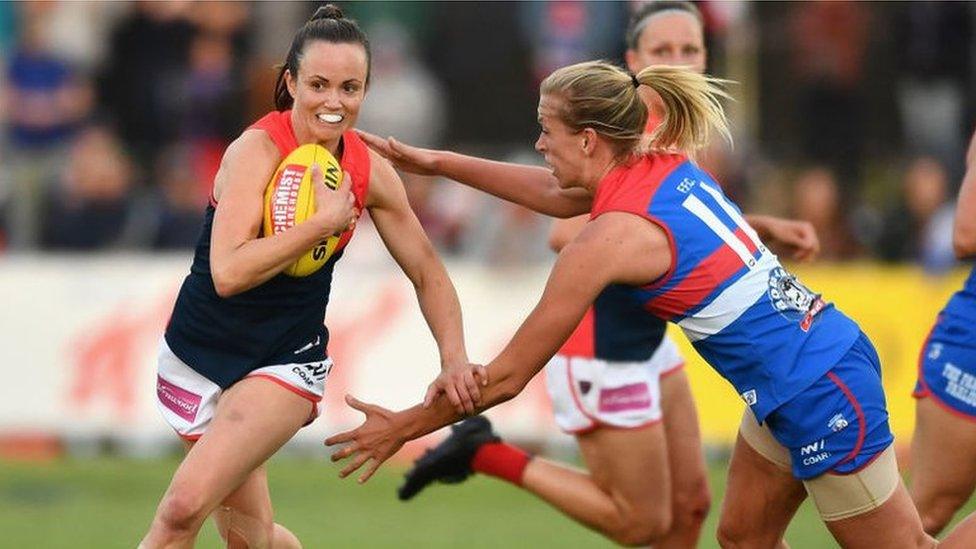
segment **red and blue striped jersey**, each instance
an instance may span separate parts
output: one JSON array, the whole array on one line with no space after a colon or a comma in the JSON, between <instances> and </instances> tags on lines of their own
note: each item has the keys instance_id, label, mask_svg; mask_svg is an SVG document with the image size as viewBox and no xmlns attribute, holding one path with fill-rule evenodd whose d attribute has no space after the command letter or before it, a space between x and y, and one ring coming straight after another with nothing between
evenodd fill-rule
<instances>
[{"instance_id":1,"label":"red and blue striped jersey","mask_svg":"<svg viewBox=\"0 0 976 549\"><path fill-rule=\"evenodd\" d=\"M666 274L647 286L631 289L647 313L678 324L703 358L736 388L761 422L767 414L824 375L851 347L861 332L855 323L788 273L745 221L739 208L726 198L716 182L683 155L658 154L642 156L611 171L598 185L591 214L591 220L607 212L618 211L638 215L661 227L669 241L672 262Z\"/></svg>"}]
</instances>

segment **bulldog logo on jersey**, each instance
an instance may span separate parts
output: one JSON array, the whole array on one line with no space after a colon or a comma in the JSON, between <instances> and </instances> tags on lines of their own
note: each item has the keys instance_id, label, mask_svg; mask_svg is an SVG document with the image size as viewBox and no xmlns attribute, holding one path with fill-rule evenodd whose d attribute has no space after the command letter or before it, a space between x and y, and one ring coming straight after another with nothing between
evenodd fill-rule
<instances>
[{"instance_id":1,"label":"bulldog logo on jersey","mask_svg":"<svg viewBox=\"0 0 976 549\"><path fill-rule=\"evenodd\" d=\"M822 299L820 295L815 293L798 281L796 277L781 267L776 267L769 272L769 288L768 293L774 307L787 319L798 321L803 331L808 331L814 317L826 306L826 302Z\"/></svg>"}]
</instances>

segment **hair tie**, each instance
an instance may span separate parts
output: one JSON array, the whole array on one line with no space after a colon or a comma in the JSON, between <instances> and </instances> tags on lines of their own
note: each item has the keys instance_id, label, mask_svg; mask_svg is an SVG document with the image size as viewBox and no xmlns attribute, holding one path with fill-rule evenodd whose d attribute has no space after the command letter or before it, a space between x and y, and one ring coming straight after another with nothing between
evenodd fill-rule
<instances>
[{"instance_id":1,"label":"hair tie","mask_svg":"<svg viewBox=\"0 0 976 549\"><path fill-rule=\"evenodd\" d=\"M636 75L632 74L630 75L631 77L632 83L635 89L639 87L640 83Z\"/></svg>"}]
</instances>

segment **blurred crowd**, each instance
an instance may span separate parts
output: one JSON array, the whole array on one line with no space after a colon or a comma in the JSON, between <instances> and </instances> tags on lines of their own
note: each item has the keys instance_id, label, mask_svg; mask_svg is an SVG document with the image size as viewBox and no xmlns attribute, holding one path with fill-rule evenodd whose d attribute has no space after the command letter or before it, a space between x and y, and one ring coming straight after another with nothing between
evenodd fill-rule
<instances>
[{"instance_id":1,"label":"blurred crowd","mask_svg":"<svg viewBox=\"0 0 976 549\"><path fill-rule=\"evenodd\" d=\"M194 246L212 182L224 147L253 121L272 108L273 79L294 32L314 10L316 3L176 2L2 2L0 12L0 250L173 250ZM732 79L734 147L717 144L701 160L745 210L805 218L820 230L825 260L875 259L918 263L935 272L954 266L951 242L952 204L962 171L962 157L974 117L974 4L954 2L868 3L837 1L792 3L702 2L712 74ZM553 1L514 3L339 2L366 29L373 46L373 75L358 127L413 143L522 162L539 162L533 150L538 82L554 68L585 59L622 59L624 28L636 2ZM404 175L409 199L429 234L444 253L502 264L546 259L547 219L442 180Z\"/></svg>"}]
</instances>

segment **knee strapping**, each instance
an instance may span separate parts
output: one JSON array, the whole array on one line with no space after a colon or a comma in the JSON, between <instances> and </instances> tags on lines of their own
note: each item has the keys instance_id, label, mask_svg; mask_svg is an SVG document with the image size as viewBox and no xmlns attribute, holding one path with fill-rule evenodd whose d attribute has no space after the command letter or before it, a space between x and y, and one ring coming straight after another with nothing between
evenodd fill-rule
<instances>
[{"instance_id":1,"label":"knee strapping","mask_svg":"<svg viewBox=\"0 0 976 549\"><path fill-rule=\"evenodd\" d=\"M271 545L271 537L273 530L273 526L258 518L250 516L233 507L219 506L214 514L220 536L230 547L232 540L238 539L244 543L248 549L268 549Z\"/></svg>"}]
</instances>

